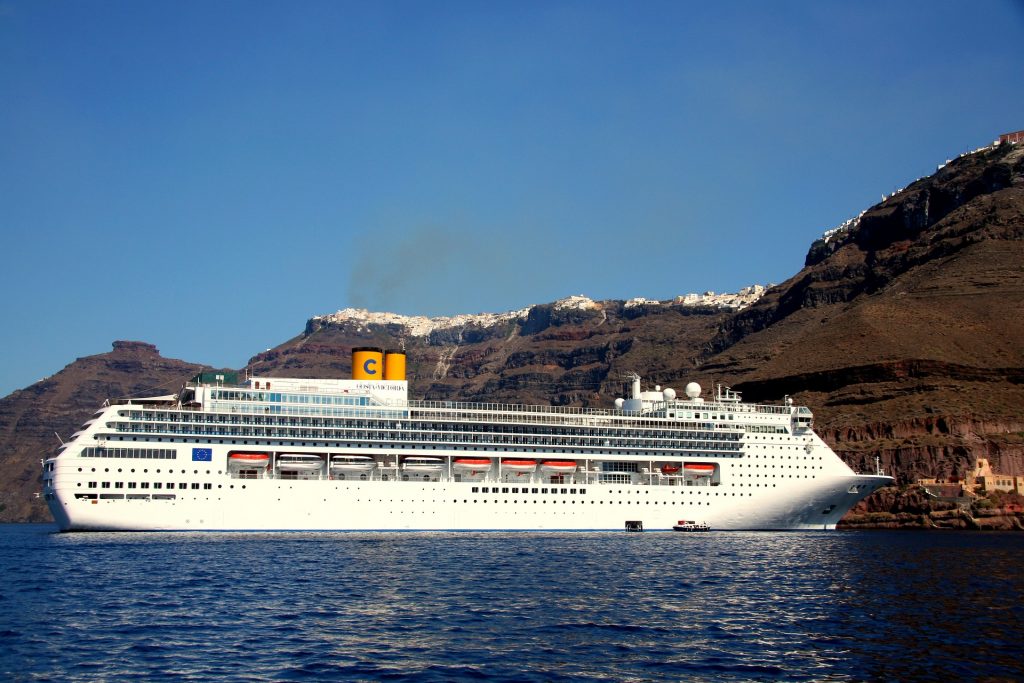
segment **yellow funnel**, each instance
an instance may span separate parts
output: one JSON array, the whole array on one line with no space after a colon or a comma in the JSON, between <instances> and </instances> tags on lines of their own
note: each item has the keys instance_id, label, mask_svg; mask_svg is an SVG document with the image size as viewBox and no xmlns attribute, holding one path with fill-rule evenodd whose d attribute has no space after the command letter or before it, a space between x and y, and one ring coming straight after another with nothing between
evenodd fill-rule
<instances>
[{"instance_id":1,"label":"yellow funnel","mask_svg":"<svg viewBox=\"0 0 1024 683\"><path fill-rule=\"evenodd\" d=\"M354 348L352 352L352 378L356 380L379 380L384 378L384 361L383 352L376 348L363 347L359 348Z\"/></svg>"},{"instance_id":2,"label":"yellow funnel","mask_svg":"<svg viewBox=\"0 0 1024 683\"><path fill-rule=\"evenodd\" d=\"M395 351L387 351L385 354L385 361L384 380L406 380L406 357L403 352Z\"/></svg>"}]
</instances>

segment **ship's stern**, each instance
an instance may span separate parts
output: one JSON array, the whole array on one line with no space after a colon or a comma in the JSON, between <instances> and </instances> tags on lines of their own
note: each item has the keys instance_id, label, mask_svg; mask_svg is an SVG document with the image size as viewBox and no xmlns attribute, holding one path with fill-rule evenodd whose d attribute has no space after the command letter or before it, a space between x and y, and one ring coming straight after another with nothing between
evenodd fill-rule
<instances>
[{"instance_id":1,"label":"ship's stern","mask_svg":"<svg viewBox=\"0 0 1024 683\"><path fill-rule=\"evenodd\" d=\"M72 529L72 524L68 502L65 497L74 495L69 491L61 491L57 477L57 458L49 458L43 462L43 476L42 480L43 488L43 497L52 516L61 531L67 531Z\"/></svg>"}]
</instances>

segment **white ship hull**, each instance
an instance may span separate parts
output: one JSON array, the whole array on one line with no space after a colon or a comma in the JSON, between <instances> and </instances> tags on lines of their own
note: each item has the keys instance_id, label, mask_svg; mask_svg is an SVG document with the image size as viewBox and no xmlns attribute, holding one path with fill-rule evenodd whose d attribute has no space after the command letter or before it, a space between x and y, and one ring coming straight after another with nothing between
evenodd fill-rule
<instances>
[{"instance_id":1,"label":"white ship hull","mask_svg":"<svg viewBox=\"0 0 1024 683\"><path fill-rule=\"evenodd\" d=\"M340 383L337 401L358 408L305 409L290 418L264 392L212 393L232 401L126 403L103 408L44 468L44 494L55 520L63 531L452 530L624 530L628 523L641 523L644 530L671 530L681 518L709 525L712 530L774 530L831 529L856 502L893 480L882 475L855 475L810 428L810 411L784 406L747 406L738 402L664 401L659 410L623 412L501 406L382 402L372 407ZM248 469L235 463L240 453L252 459L266 452L267 465ZM492 466L464 473L458 460L490 460ZM296 472L294 461L304 456L317 464L314 471ZM322 384L296 396L319 396L335 385ZM353 471L327 470L326 463L359 464ZM533 461L542 464L523 472L522 461Z\"/></svg>"},{"instance_id":2,"label":"white ship hull","mask_svg":"<svg viewBox=\"0 0 1024 683\"><path fill-rule=\"evenodd\" d=\"M233 480L234 488L220 491L186 491L171 499L76 499L72 491L56 496L50 507L60 528L65 531L322 530L623 530L627 521L641 521L645 530L671 530L680 518L694 518L718 530L769 530L832 529L848 509L870 491L891 482L890 478L867 475L847 475L771 490L740 499L709 486L678 487L612 484L547 484L487 486L495 492L481 493L482 485L470 482L413 483L402 481L345 482L333 480L294 481L277 479ZM548 493L501 493L516 487L521 491L544 490Z\"/></svg>"}]
</instances>

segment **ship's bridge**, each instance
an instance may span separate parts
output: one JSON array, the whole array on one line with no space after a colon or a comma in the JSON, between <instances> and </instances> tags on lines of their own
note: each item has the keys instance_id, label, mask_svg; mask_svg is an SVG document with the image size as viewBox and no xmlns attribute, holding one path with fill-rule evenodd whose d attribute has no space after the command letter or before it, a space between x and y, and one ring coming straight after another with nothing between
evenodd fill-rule
<instances>
[{"instance_id":1,"label":"ship's bridge","mask_svg":"<svg viewBox=\"0 0 1024 683\"><path fill-rule=\"evenodd\" d=\"M805 406L797 407L793 416L793 422L794 432L800 432L814 428L813 427L813 414L811 410Z\"/></svg>"},{"instance_id":2,"label":"ship's bridge","mask_svg":"<svg viewBox=\"0 0 1024 683\"><path fill-rule=\"evenodd\" d=\"M334 414L337 409L349 407L380 407L406 404L408 385L406 380L322 379L273 378L253 377L240 386L202 383L187 387L182 396L182 405L192 405L207 410L237 412L302 413L311 411L322 414Z\"/></svg>"}]
</instances>

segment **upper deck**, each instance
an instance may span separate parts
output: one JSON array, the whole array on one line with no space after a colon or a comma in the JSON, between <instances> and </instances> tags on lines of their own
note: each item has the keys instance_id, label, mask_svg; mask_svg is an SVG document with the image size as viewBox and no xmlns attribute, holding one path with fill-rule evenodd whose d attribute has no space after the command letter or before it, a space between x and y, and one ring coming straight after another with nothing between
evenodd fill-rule
<instances>
[{"instance_id":1,"label":"upper deck","mask_svg":"<svg viewBox=\"0 0 1024 683\"><path fill-rule=\"evenodd\" d=\"M807 407L793 405L789 400L783 405L743 403L737 393L721 386L709 402L695 395L677 399L671 389L641 392L629 401L618 400L617 407L608 409L545 405L441 400L408 400L406 381L318 380L254 377L241 386L202 383L188 384L175 403L182 408L213 413L230 413L254 415L287 415L299 417L357 417L395 419L439 419L474 422L502 422L578 426L610 426L654 421L661 423L693 422L727 428L731 426L792 423L801 428L811 427L813 415Z\"/></svg>"}]
</instances>

